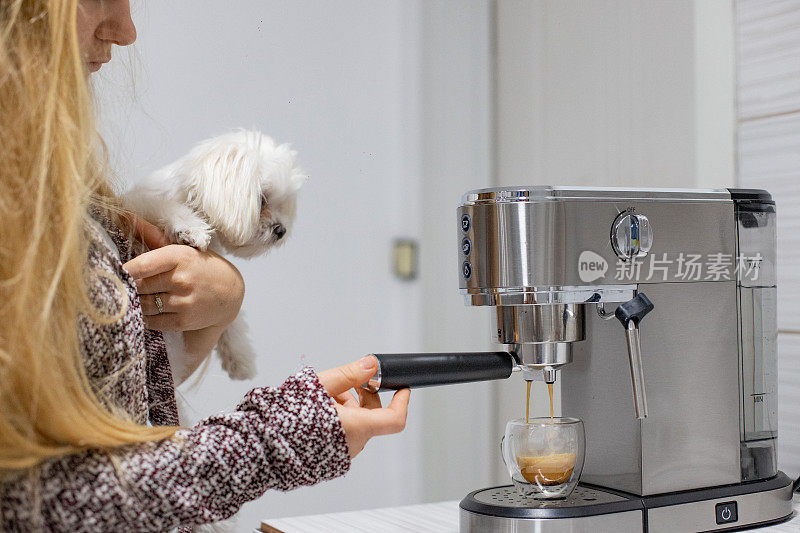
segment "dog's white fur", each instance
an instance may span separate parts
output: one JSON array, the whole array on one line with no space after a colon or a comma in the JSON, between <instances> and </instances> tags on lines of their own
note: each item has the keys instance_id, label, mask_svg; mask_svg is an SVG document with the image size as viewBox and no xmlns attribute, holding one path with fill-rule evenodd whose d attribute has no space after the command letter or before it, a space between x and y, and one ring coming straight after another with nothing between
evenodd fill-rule
<instances>
[{"instance_id":1,"label":"dog's white fur","mask_svg":"<svg viewBox=\"0 0 800 533\"><path fill-rule=\"evenodd\" d=\"M202 250L208 249L245 258L257 256L284 242L288 236L296 215L296 196L306 177L296 165L296 153L286 144L276 145L271 138L259 132L240 130L203 141L196 146L184 157L146 177L124 195L124 201L136 214L163 229L171 242L188 244ZM248 339L246 324L241 313L222 335L216 347L224 369L232 379L249 379L255 376L255 354ZM174 378L179 382L185 379L188 358L181 333L165 332L165 340Z\"/></svg>"}]
</instances>

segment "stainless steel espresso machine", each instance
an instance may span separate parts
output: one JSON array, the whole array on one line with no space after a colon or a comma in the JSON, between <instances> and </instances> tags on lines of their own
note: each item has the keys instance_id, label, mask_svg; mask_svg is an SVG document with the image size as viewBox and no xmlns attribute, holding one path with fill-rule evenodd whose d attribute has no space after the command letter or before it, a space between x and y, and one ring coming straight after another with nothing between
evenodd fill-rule
<instances>
[{"instance_id":1,"label":"stainless steel espresso machine","mask_svg":"<svg viewBox=\"0 0 800 533\"><path fill-rule=\"evenodd\" d=\"M460 531L475 532L721 531L781 522L791 516L792 481L777 469L775 206L767 191L586 188L538 186L493 188L467 192L458 209L458 250L461 290L468 305L496 307L496 339L506 350L463 354L377 354L381 370L367 386L375 390L505 378L517 367L527 380L561 381L563 414L583 419L586 432L586 458L580 485L567 499L546 501L520 497L511 485L475 490L461 501Z\"/></svg>"}]
</instances>

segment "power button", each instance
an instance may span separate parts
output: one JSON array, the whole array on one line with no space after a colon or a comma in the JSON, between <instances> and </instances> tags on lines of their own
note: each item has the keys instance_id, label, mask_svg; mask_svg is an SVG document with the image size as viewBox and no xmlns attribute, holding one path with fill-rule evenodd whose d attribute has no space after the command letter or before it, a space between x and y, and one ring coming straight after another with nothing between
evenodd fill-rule
<instances>
[{"instance_id":1,"label":"power button","mask_svg":"<svg viewBox=\"0 0 800 533\"><path fill-rule=\"evenodd\" d=\"M716 504L716 524L723 524L732 523L738 521L737 503L735 500L730 502L725 502Z\"/></svg>"}]
</instances>

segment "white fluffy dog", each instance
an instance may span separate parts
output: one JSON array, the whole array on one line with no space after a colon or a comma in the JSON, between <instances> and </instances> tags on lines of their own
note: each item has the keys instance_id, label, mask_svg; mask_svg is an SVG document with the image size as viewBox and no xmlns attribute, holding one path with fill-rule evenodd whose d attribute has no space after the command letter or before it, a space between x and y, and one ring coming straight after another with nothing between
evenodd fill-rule
<instances>
[{"instance_id":1,"label":"white fluffy dog","mask_svg":"<svg viewBox=\"0 0 800 533\"><path fill-rule=\"evenodd\" d=\"M295 217L297 193L307 178L295 164L296 154L287 144L276 145L271 138L259 132L241 130L203 141L182 158L143 179L125 195L126 204L140 216L163 229L171 242L191 245L202 250L210 249L220 253L226 252L239 257L250 258L263 253L286 240ZM249 379L255 375L255 355L248 338L246 324L241 313L222 335L216 347L224 369L232 379ZM185 380L187 356L181 333L165 332L165 341L176 381Z\"/></svg>"}]
</instances>

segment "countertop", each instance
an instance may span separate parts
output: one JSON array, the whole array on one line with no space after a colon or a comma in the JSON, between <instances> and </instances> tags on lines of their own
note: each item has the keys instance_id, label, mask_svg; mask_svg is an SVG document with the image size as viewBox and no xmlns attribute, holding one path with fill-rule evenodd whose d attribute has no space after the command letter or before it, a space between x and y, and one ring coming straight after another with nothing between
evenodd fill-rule
<instances>
[{"instance_id":1,"label":"countertop","mask_svg":"<svg viewBox=\"0 0 800 533\"><path fill-rule=\"evenodd\" d=\"M331 533L374 533L378 530L382 533L457 533L459 525L459 501L449 501L436 503L326 514L263 520L259 531L267 533L306 533L320 531ZM789 522L749 531L776 533L800 533L800 494L795 494L793 500L794 516Z\"/></svg>"}]
</instances>

